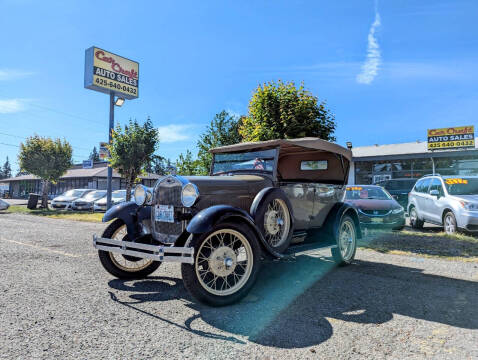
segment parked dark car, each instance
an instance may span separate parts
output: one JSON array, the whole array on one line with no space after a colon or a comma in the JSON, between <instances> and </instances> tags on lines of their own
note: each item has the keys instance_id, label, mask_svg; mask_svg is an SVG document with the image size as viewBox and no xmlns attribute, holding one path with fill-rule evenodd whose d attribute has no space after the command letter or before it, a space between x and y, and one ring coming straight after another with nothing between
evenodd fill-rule
<instances>
[{"instance_id":1,"label":"parked dark car","mask_svg":"<svg viewBox=\"0 0 478 360\"><path fill-rule=\"evenodd\" d=\"M407 210L409 192L410 193L417 180L418 179L404 178L399 178L395 179L386 180L379 182L375 185L381 186L386 189L399 204Z\"/></svg>"},{"instance_id":2,"label":"parked dark car","mask_svg":"<svg viewBox=\"0 0 478 360\"><path fill-rule=\"evenodd\" d=\"M93 244L99 251L99 258L105 269L118 278L141 278L153 273L163 261L180 262L185 287L199 301L216 306L233 303L245 296L254 284L263 257L282 258L300 250L326 247L331 249L333 259L340 264L349 264L355 256L356 241L361 235L357 211L350 205L343 202L351 158L350 150L329 142L315 138L304 138L239 144L214 149L210 176L196 176L186 177L171 175L160 178L152 189L139 184L135 189L135 202L126 202L116 205L106 212L103 221L111 222L101 237L94 236Z\"/></svg>"},{"instance_id":3,"label":"parked dark car","mask_svg":"<svg viewBox=\"0 0 478 360\"><path fill-rule=\"evenodd\" d=\"M380 229L393 229L398 230L403 228L405 224L405 219L404 208L382 187L374 185L354 185L346 188L346 202L351 204L357 208L361 227Z\"/></svg>"}]
</instances>

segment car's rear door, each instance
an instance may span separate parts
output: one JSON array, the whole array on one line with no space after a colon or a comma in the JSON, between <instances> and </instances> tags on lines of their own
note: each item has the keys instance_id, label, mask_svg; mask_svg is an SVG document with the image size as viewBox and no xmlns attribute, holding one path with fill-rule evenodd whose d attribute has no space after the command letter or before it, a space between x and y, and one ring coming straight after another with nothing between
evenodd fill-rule
<instances>
[{"instance_id":1,"label":"car's rear door","mask_svg":"<svg viewBox=\"0 0 478 360\"><path fill-rule=\"evenodd\" d=\"M427 218L427 212L426 207L428 196L428 189L431 182L431 178L426 178L419 181L415 187L415 191L414 195L417 208L417 211L420 217L420 218L424 219Z\"/></svg>"},{"instance_id":2,"label":"car's rear door","mask_svg":"<svg viewBox=\"0 0 478 360\"><path fill-rule=\"evenodd\" d=\"M428 190L428 196L426 202L426 208L427 218L432 221L441 224L441 218L442 210L444 199L444 192L441 180L438 178L433 178L431 182L430 186ZM435 196L430 194L431 190L436 190L439 192L439 196Z\"/></svg>"}]
</instances>

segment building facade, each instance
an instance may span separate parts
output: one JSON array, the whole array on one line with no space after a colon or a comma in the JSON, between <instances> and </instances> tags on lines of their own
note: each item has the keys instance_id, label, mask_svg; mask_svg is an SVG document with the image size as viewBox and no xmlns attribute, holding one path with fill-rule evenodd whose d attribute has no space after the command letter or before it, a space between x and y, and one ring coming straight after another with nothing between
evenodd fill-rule
<instances>
[{"instance_id":1,"label":"building facade","mask_svg":"<svg viewBox=\"0 0 478 360\"><path fill-rule=\"evenodd\" d=\"M80 165L75 165L65 173L57 184L50 184L48 193L52 196L59 195L70 189L81 189L85 188L92 189L106 190L107 186L107 164L104 162L99 162L94 164L92 169L85 169ZM4 184L8 184L8 192L10 197L15 198L20 198L27 197L29 193L42 193L42 181L37 177L33 175L23 175L17 177L0 180ZM126 189L126 182L119 173L113 170L112 190ZM153 174L148 174L145 176L140 177L142 183L147 186L153 186L159 175Z\"/></svg>"},{"instance_id":2,"label":"building facade","mask_svg":"<svg viewBox=\"0 0 478 360\"><path fill-rule=\"evenodd\" d=\"M392 144L384 145L376 145L352 148L353 158L349 175L349 184L373 184L383 180L401 178L419 178L426 174L437 173L443 175L478 175L478 148L445 150L436 150L432 151L427 149L427 142L422 142L418 141L411 143ZM474 142L478 143L478 137Z\"/></svg>"}]
</instances>

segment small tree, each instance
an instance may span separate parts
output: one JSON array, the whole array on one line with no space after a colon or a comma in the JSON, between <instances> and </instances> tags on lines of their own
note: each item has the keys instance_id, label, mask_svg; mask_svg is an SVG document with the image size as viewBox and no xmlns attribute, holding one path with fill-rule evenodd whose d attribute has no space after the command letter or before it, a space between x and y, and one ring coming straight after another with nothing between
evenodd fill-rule
<instances>
[{"instance_id":1,"label":"small tree","mask_svg":"<svg viewBox=\"0 0 478 360\"><path fill-rule=\"evenodd\" d=\"M1 172L2 178L10 178L12 175L11 167L8 156L6 158L5 164L4 162L3 168Z\"/></svg>"},{"instance_id":2,"label":"small tree","mask_svg":"<svg viewBox=\"0 0 478 360\"><path fill-rule=\"evenodd\" d=\"M99 153L98 152L96 146L94 146L94 147L90 154L89 159L93 161L94 162L100 161Z\"/></svg>"},{"instance_id":3,"label":"small tree","mask_svg":"<svg viewBox=\"0 0 478 360\"><path fill-rule=\"evenodd\" d=\"M146 166L151 163L154 152L158 144L158 130L154 127L149 117L143 125L139 125L137 121L130 120L128 124L123 128L118 124L113 133L112 143L108 146L110 153L110 166L116 169L126 179L126 198L129 202L131 198L131 191L133 184L137 181L138 177Z\"/></svg>"},{"instance_id":4,"label":"small tree","mask_svg":"<svg viewBox=\"0 0 478 360\"><path fill-rule=\"evenodd\" d=\"M194 160L193 157L191 150L187 150L185 154L186 155L180 154L177 161L176 162L177 173L180 175L186 176L195 175L199 175L198 164L198 160Z\"/></svg>"},{"instance_id":5,"label":"small tree","mask_svg":"<svg viewBox=\"0 0 478 360\"><path fill-rule=\"evenodd\" d=\"M331 141L335 141L334 133L336 125L334 116L326 106L324 102L319 103L318 98L312 95L302 83L298 89L293 82L285 83L279 81L278 83L272 82L258 86L249 103L249 114L243 120L239 131L245 141L260 141L276 139L308 137L306 136L317 137Z\"/></svg>"},{"instance_id":6,"label":"small tree","mask_svg":"<svg viewBox=\"0 0 478 360\"><path fill-rule=\"evenodd\" d=\"M198 173L202 175L208 174L209 172L212 160L212 155L208 152L212 148L222 146L235 144L241 142L242 138L239 132L239 127L241 122L240 118L231 115L227 111L223 110L215 116L206 130L200 137L197 143L198 149L198 158L197 162L198 166Z\"/></svg>"},{"instance_id":7,"label":"small tree","mask_svg":"<svg viewBox=\"0 0 478 360\"><path fill-rule=\"evenodd\" d=\"M56 183L66 172L72 165L72 148L69 143L65 140L46 138L36 135L28 138L25 142L20 144L20 152L18 157L21 170L40 177L42 181L42 208L48 208L48 188L50 183Z\"/></svg>"}]
</instances>

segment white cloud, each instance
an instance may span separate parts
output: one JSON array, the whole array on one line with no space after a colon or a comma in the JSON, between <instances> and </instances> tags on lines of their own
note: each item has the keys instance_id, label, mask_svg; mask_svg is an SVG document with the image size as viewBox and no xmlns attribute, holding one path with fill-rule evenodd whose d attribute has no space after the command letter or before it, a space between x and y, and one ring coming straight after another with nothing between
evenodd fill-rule
<instances>
[{"instance_id":1,"label":"white cloud","mask_svg":"<svg viewBox=\"0 0 478 360\"><path fill-rule=\"evenodd\" d=\"M356 82L364 84L370 84L378 74L379 67L381 64L381 58L380 47L376 37L375 36L377 30L381 24L380 16L377 9L375 11L375 18L370 28L368 36L368 42L366 60L362 66L362 70L356 77Z\"/></svg>"},{"instance_id":2,"label":"white cloud","mask_svg":"<svg viewBox=\"0 0 478 360\"><path fill-rule=\"evenodd\" d=\"M5 100L0 100L0 114L14 113L22 111L25 109L25 99L7 99Z\"/></svg>"},{"instance_id":3,"label":"white cloud","mask_svg":"<svg viewBox=\"0 0 478 360\"><path fill-rule=\"evenodd\" d=\"M4 81L22 78L32 75L34 73L24 71L9 69L0 69L0 81Z\"/></svg>"},{"instance_id":4,"label":"white cloud","mask_svg":"<svg viewBox=\"0 0 478 360\"><path fill-rule=\"evenodd\" d=\"M181 125L169 124L171 125L162 126L158 127L160 141L163 143L170 143L188 140L192 138L188 132L192 125Z\"/></svg>"}]
</instances>

